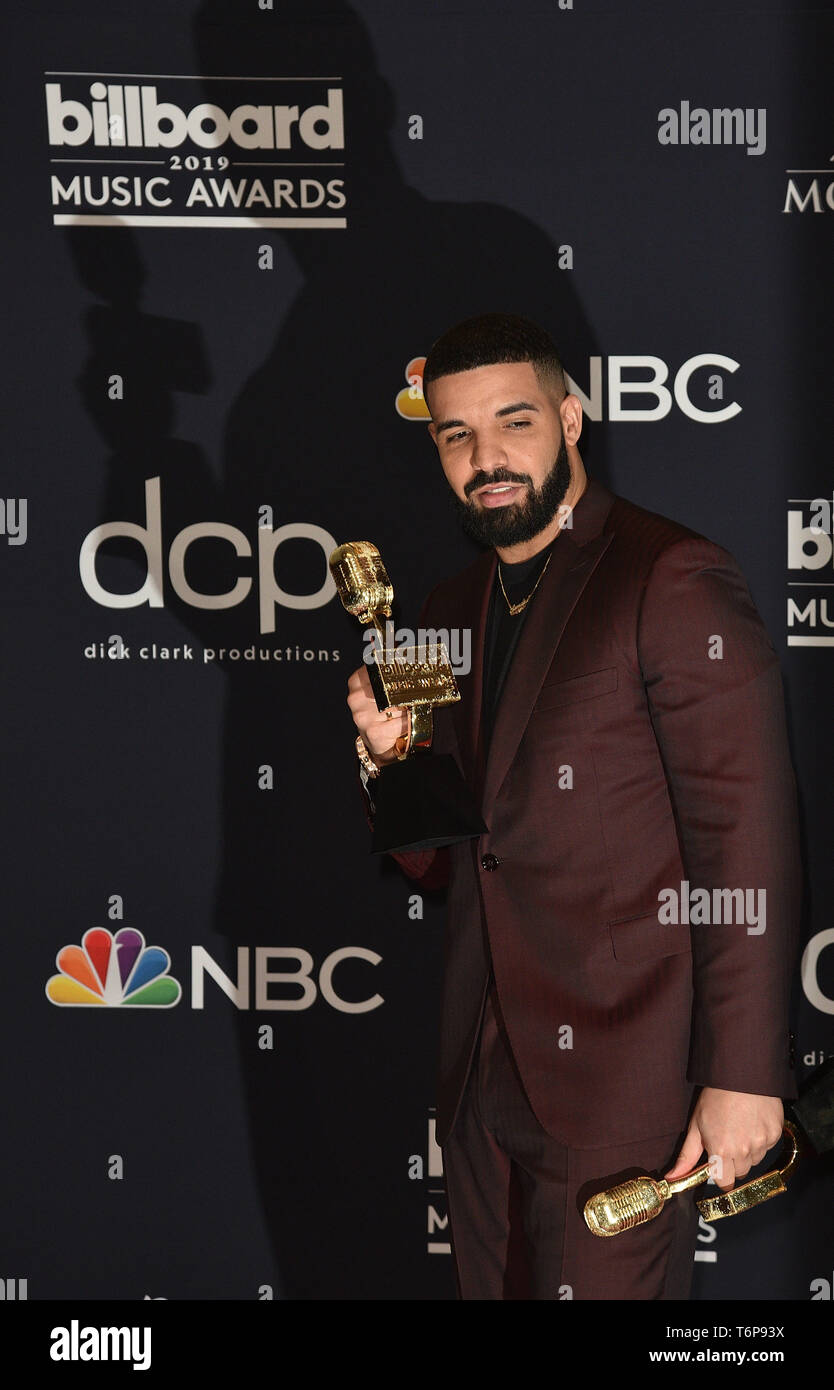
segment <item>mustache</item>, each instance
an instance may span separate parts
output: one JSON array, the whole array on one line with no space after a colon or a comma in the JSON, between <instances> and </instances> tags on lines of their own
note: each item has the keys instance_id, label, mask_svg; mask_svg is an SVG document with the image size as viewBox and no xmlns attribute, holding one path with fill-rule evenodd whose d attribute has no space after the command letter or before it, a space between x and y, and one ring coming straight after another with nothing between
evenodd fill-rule
<instances>
[{"instance_id":1,"label":"mustache","mask_svg":"<svg viewBox=\"0 0 834 1390\"><path fill-rule=\"evenodd\" d=\"M530 476L512 473L508 470L502 469L489 476L483 472L476 475L464 486L464 494L468 499L473 492L482 487L502 483L514 483L530 485Z\"/></svg>"}]
</instances>

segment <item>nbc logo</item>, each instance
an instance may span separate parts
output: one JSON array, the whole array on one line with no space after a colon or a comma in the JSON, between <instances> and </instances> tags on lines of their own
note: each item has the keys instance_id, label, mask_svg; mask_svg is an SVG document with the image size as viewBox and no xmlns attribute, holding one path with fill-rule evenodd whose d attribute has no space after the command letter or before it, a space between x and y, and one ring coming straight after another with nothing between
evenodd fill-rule
<instances>
[{"instance_id":1,"label":"nbc logo","mask_svg":"<svg viewBox=\"0 0 834 1390\"><path fill-rule=\"evenodd\" d=\"M46 995L53 1004L60 1006L126 1006L171 1008L179 1002L182 993L180 983L169 975L170 958L167 952L158 946L146 947L143 934L133 928L121 928L114 937L107 929L96 927L85 932L81 946L67 944L57 953L56 964L60 973L51 977L46 985Z\"/></svg>"},{"instance_id":2,"label":"nbc logo","mask_svg":"<svg viewBox=\"0 0 834 1390\"><path fill-rule=\"evenodd\" d=\"M671 413L673 401L683 413L696 422L710 424L729 421L743 410L736 400L720 406L697 404L697 399L707 402L724 400L725 373L732 374L739 370L739 362L722 353L698 353L684 361L674 376L672 390L666 385L671 368L664 360L654 355L610 355L607 360L607 414L603 386L603 357L589 357L589 391L587 395L566 372L567 389L578 397L588 418L593 421L650 422L662 419ZM408 386L401 388L394 399L395 410L403 420L426 421L431 419L423 392L423 376L426 356L411 358L406 365L405 376ZM627 404L632 395L654 397L654 404L647 407ZM646 374L642 379L623 377L622 373L633 369ZM694 375L695 401L690 394L690 382ZM695 374L714 368L705 379Z\"/></svg>"}]
</instances>

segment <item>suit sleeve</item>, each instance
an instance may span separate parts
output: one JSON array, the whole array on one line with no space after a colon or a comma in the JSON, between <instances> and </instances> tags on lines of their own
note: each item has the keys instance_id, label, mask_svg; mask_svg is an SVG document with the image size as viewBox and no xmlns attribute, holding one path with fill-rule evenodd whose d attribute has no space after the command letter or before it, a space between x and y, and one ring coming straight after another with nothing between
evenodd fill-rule
<instances>
[{"instance_id":1,"label":"suit sleeve","mask_svg":"<svg viewBox=\"0 0 834 1390\"><path fill-rule=\"evenodd\" d=\"M720 547L698 537L676 542L656 559L644 592L638 631L638 650L655 735L663 759L690 896L698 887L709 891L709 920L691 923L694 998L688 1080L697 1085L791 1098L797 1095L789 1048L790 981L796 964L801 880L795 781L789 753L779 661L734 557ZM745 890L744 904L725 895L717 912L716 890Z\"/></svg>"},{"instance_id":2,"label":"suit sleeve","mask_svg":"<svg viewBox=\"0 0 834 1390\"><path fill-rule=\"evenodd\" d=\"M448 881L450 863L448 846L442 846L437 848L404 852L398 851L389 851L408 877L418 882L421 887L428 891L445 887ZM363 786L357 761L357 781L369 827L373 831L375 810L372 799L373 778L370 783L371 793ZM426 620L434 590L423 604L418 621L418 627L428 627ZM379 776L386 776L384 769Z\"/></svg>"}]
</instances>

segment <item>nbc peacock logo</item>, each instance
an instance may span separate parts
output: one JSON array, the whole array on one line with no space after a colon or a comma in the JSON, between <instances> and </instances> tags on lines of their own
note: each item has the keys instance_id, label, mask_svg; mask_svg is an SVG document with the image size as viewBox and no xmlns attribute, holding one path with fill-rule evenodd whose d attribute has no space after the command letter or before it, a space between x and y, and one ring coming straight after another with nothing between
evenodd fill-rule
<instances>
[{"instance_id":1,"label":"nbc peacock logo","mask_svg":"<svg viewBox=\"0 0 834 1390\"><path fill-rule=\"evenodd\" d=\"M94 927L84 934L81 945L66 945L57 953L56 964L60 973L51 977L45 986L48 999L57 1006L155 1007L171 1008L179 1002L182 992L179 982L168 974L171 962L167 951L157 946L146 946L143 933L131 928L122 928L114 935L104 928Z\"/></svg>"}]
</instances>

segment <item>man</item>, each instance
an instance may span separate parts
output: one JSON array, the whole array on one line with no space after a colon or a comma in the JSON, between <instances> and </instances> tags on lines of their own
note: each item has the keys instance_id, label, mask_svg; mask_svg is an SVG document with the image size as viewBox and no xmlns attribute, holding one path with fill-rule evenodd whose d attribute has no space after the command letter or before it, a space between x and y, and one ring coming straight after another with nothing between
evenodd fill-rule
<instances>
[{"instance_id":1,"label":"man","mask_svg":"<svg viewBox=\"0 0 834 1390\"><path fill-rule=\"evenodd\" d=\"M729 1190L780 1139L784 1098L797 1095L789 1054L788 995L796 946L799 879L795 790L786 737L778 660L732 555L687 528L617 497L586 473L578 450L583 415L548 333L517 315L488 314L462 322L432 345L422 385L433 420L428 427L465 530L487 548L471 566L433 589L420 616L421 627L472 629L472 670L459 680L461 703L435 711L434 751L453 753L490 830L462 844L396 855L406 872L426 888L448 885L448 920L437 1108L459 1292L463 1298L675 1299L689 1296L697 1213L691 1194L673 1198L655 1220L607 1241L586 1230L581 1209L591 1193L641 1171L677 1177L709 1159L719 1188ZM408 711L379 714L364 666L347 683L370 819L374 784L409 736Z\"/></svg>"}]
</instances>

